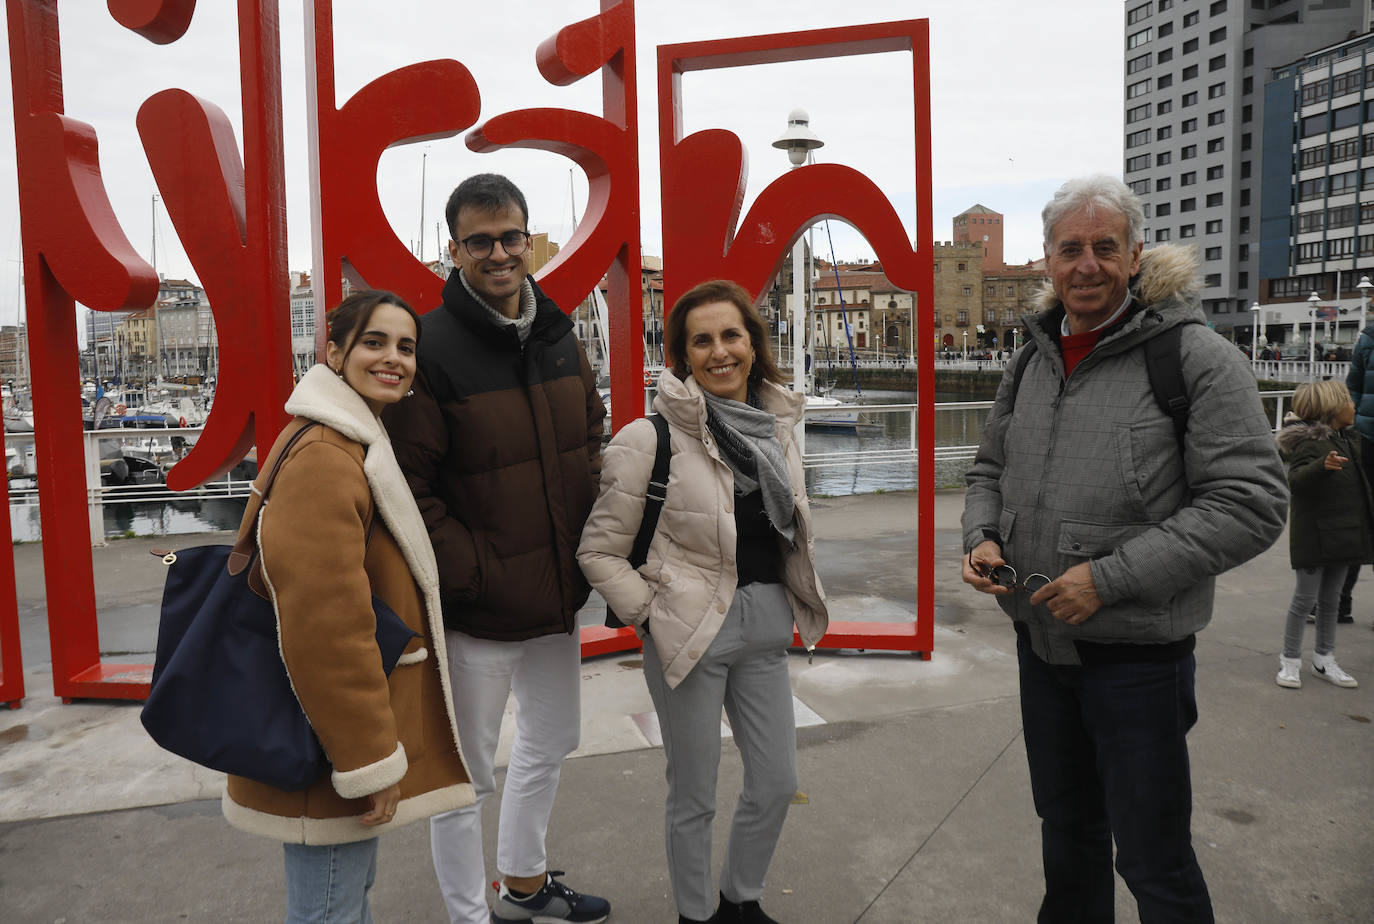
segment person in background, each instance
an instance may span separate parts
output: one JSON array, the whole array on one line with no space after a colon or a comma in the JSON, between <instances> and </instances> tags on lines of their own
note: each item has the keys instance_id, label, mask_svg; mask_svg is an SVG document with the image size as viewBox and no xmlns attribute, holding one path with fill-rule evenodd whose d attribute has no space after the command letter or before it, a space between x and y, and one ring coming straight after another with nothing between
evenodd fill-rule
<instances>
[{"instance_id":1,"label":"person in background","mask_svg":"<svg viewBox=\"0 0 1374 924\"><path fill-rule=\"evenodd\" d=\"M1144 253L1142 202L1119 179L1097 175L1064 183L1043 210L1044 249L1052 287L1027 325L1028 344L1006 369L970 472L963 521L963 581L996 597L1016 628L1023 727L1034 805L1040 818L1045 891L1038 918L1041 924L1114 920L1113 862L1134 896L1142 924L1213 921L1211 901L1191 840L1192 795L1186 734L1196 722L1195 637L1211 620L1215 576L1266 550L1283 531L1287 497L1282 465L1247 361L1203 322L1196 250L1164 244ZM1178 325L1177 357L1189 404L1186 430L1180 434L1156 400L1146 365L1145 345Z\"/></svg>"},{"instance_id":2,"label":"person in background","mask_svg":"<svg viewBox=\"0 0 1374 924\"><path fill-rule=\"evenodd\" d=\"M1355 405L1355 429L1358 434L1361 448L1360 462L1367 481L1374 486L1374 323L1370 323L1361 332L1352 351L1346 382L1347 389ZM1353 623L1353 589L1358 577L1359 565L1353 565L1347 572L1340 594L1337 618L1338 623Z\"/></svg>"},{"instance_id":3,"label":"person in background","mask_svg":"<svg viewBox=\"0 0 1374 924\"><path fill-rule=\"evenodd\" d=\"M797 784L795 726L788 663L794 628L810 651L829 625L824 593L815 569L812 524L801 459L794 433L804 406L803 395L779 387L784 378L772 359L763 322L747 291L731 281L710 281L696 286L675 302L665 326L668 367L660 376L654 407L669 423L672 454L664 507L643 568L633 569L627 559L642 518L656 446L655 426L643 419L622 428L606 450L599 495L577 554L588 578L620 618L635 627L644 645L644 676L662 729L668 787L664 827L670 877L680 922L768 924L773 921L760 907L766 874ZM712 871L712 833L724 706L744 767L744 783L731 823L717 900Z\"/></svg>"},{"instance_id":4,"label":"person in background","mask_svg":"<svg viewBox=\"0 0 1374 924\"><path fill-rule=\"evenodd\" d=\"M231 774L222 801L224 816L235 827L284 842L288 924L348 924L371 920L368 895L376 875L378 837L405 824L473 803L474 795L460 750L444 650L437 570L425 527L377 415L388 405L405 400L414 378L418 323L414 310L392 293L372 290L353 293L327 314L326 363L308 369L285 404L293 416L262 465L255 498L289 440L312 421L319 422L295 442L281 464L267 502L248 504L240 534L258 522L257 554L252 581L268 587L276 614L281 652L294 692L332 764L333 771L305 790L290 792ZM374 594L417 633L388 678L378 656Z\"/></svg>"},{"instance_id":5,"label":"person in background","mask_svg":"<svg viewBox=\"0 0 1374 924\"><path fill-rule=\"evenodd\" d=\"M1289 688L1301 687L1301 645L1306 616L1316 603L1316 638L1311 667L1314 674L1340 687L1355 688L1359 683L1335 663L1334 652L1338 597L1349 568L1374 561L1374 505L1371 501L1370 485L1360 461L1363 448L1357 435L1350 429L1355 419L1355 407L1346 386L1335 380L1300 385L1293 398L1291 419L1281 430L1276 439L1288 467L1288 481L1291 493L1290 556L1297 583L1286 619L1277 685Z\"/></svg>"},{"instance_id":6,"label":"person in background","mask_svg":"<svg viewBox=\"0 0 1374 924\"><path fill-rule=\"evenodd\" d=\"M573 890L548 869L545 840L563 761L580 741L580 639L577 616L590 591L574 557L583 525L595 499L605 409L572 322L532 279L525 259L530 242L528 209L522 192L503 175L480 174L464 180L449 196L446 213L454 269L443 289L441 306L423 316L415 397L393 407L387 417L399 459L429 531L438 562L450 669L464 751L476 790L476 804L436 817L430 825L433 860L450 918L456 924L526 921L596 924L610 914L607 900ZM517 707L513 743L500 810L496 865L501 878L494 908L488 908L480 806L495 789L495 757L507 699L513 692Z\"/></svg>"}]
</instances>

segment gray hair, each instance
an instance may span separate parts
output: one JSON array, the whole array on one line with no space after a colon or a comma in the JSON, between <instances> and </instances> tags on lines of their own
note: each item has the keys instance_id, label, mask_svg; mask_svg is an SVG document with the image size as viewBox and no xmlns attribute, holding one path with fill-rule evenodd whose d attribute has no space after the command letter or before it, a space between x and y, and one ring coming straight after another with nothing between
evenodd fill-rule
<instances>
[{"instance_id":1,"label":"gray hair","mask_svg":"<svg viewBox=\"0 0 1374 924\"><path fill-rule=\"evenodd\" d=\"M1120 180L1106 174L1070 179L1060 187L1042 211L1044 245L1047 251L1053 249L1053 231L1056 224L1067 215L1083 209L1091 216L1098 207L1124 216L1128 223L1128 246L1133 249L1144 241L1144 216L1141 199Z\"/></svg>"}]
</instances>

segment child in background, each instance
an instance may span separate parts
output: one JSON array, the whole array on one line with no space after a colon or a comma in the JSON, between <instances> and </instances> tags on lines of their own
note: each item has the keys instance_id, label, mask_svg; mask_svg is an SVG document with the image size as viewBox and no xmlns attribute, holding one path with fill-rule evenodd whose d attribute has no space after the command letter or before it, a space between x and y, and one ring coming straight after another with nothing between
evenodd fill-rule
<instances>
[{"instance_id":1,"label":"child in background","mask_svg":"<svg viewBox=\"0 0 1374 924\"><path fill-rule=\"evenodd\" d=\"M1276 438L1287 467L1291 492L1290 559L1296 575L1296 587L1287 615L1277 685L1289 688L1300 688L1301 646L1306 617L1316 601L1316 638L1312 663L1312 673L1340 687L1355 688L1359 683L1339 667L1333 656L1339 593L1350 565L1374 561L1374 529L1371 525L1371 490L1359 461L1361 448L1358 437L1351 428L1356 410L1345 385L1331 379L1298 387L1293 400L1293 413Z\"/></svg>"}]
</instances>

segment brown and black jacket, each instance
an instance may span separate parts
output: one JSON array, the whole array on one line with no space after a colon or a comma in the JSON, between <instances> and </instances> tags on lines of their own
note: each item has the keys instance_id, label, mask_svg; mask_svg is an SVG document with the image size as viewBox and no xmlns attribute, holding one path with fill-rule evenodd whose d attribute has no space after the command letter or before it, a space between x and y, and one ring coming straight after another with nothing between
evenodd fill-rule
<instances>
[{"instance_id":1,"label":"brown and black jacket","mask_svg":"<svg viewBox=\"0 0 1374 924\"><path fill-rule=\"evenodd\" d=\"M486 308L466 290L456 270L445 285L442 305L423 316L414 395L389 407L384 416L397 456L427 526L437 560L445 626L473 636L498 640L520 640L575 630L577 612L590 593L575 557L581 532L596 496L605 408L571 321L531 278L537 305L534 323L523 345L513 327L495 325Z\"/></svg>"}]
</instances>

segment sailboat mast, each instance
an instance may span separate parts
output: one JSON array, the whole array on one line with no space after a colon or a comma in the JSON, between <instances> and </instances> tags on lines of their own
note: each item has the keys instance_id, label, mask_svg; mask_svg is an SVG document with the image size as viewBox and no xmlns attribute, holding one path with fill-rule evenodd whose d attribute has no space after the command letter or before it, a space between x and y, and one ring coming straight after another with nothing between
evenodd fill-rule
<instances>
[{"instance_id":1,"label":"sailboat mast","mask_svg":"<svg viewBox=\"0 0 1374 924\"><path fill-rule=\"evenodd\" d=\"M418 246L419 250L417 257L423 262L423 248L425 215L424 211L425 203L426 181L426 172L427 150L422 153L422 171L420 201L420 217L418 241Z\"/></svg>"}]
</instances>

